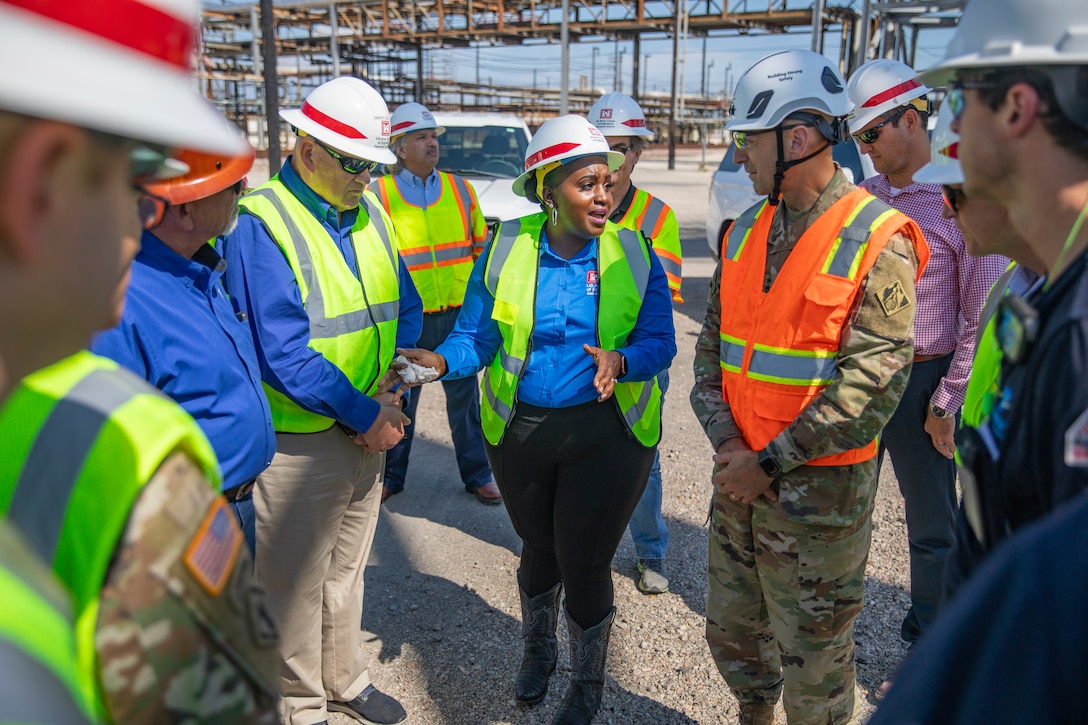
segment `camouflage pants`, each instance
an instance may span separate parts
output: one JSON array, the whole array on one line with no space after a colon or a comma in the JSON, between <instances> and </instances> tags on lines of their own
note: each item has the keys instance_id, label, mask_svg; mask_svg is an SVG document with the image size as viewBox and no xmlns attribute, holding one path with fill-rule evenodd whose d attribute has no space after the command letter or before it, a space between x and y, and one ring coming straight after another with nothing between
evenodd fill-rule
<instances>
[{"instance_id":1,"label":"camouflage pants","mask_svg":"<svg viewBox=\"0 0 1088 725\"><path fill-rule=\"evenodd\" d=\"M718 669L738 701L774 703L782 693L789 724L822 725L854 722L855 685L853 623L862 608L864 572L870 544L871 520L868 514L851 526L839 527L804 523L784 517L773 503L762 499L747 507L717 493L713 503L708 560L707 641Z\"/></svg>"}]
</instances>

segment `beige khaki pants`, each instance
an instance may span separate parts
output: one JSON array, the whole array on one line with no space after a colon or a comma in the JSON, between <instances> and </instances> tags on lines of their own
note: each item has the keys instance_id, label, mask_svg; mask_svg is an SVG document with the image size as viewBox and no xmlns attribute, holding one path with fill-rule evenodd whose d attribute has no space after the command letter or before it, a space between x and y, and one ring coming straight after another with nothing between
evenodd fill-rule
<instances>
[{"instance_id":1,"label":"beige khaki pants","mask_svg":"<svg viewBox=\"0 0 1088 725\"><path fill-rule=\"evenodd\" d=\"M384 454L363 451L336 427L315 434L277 434L277 451L270 467L255 481L254 500L256 519L256 570L267 591L269 608L280 630L282 665L279 682L282 721L291 725L309 725L328 719L325 700L350 701L370 684L360 631L364 589L363 572L369 556L379 511Z\"/></svg>"}]
</instances>

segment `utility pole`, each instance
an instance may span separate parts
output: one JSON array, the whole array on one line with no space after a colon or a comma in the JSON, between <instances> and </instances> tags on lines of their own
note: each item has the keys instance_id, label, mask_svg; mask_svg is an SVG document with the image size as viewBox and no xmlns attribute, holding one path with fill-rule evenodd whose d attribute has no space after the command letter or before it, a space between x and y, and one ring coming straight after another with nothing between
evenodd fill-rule
<instances>
[{"instance_id":1,"label":"utility pole","mask_svg":"<svg viewBox=\"0 0 1088 725\"><path fill-rule=\"evenodd\" d=\"M670 112L669 121L669 137L668 160L667 169L675 170L675 155L678 103L677 89L679 56L679 39L681 27L682 0L674 0L675 14L673 32L673 57Z\"/></svg>"},{"instance_id":2,"label":"utility pole","mask_svg":"<svg viewBox=\"0 0 1088 725\"><path fill-rule=\"evenodd\" d=\"M270 175L277 174L281 163L280 135L279 131L277 61L275 21L272 6L272 0L261 0L262 54L264 73L264 87L266 124L268 131L268 158Z\"/></svg>"},{"instance_id":3,"label":"utility pole","mask_svg":"<svg viewBox=\"0 0 1088 725\"><path fill-rule=\"evenodd\" d=\"M569 0L562 0L561 45L561 68L560 91L560 116L569 114L568 94L569 60Z\"/></svg>"},{"instance_id":4,"label":"utility pole","mask_svg":"<svg viewBox=\"0 0 1088 725\"><path fill-rule=\"evenodd\" d=\"M591 91L595 92L596 84L595 67L596 59L601 49L595 45L592 49L591 58L591 78L590 83Z\"/></svg>"}]
</instances>

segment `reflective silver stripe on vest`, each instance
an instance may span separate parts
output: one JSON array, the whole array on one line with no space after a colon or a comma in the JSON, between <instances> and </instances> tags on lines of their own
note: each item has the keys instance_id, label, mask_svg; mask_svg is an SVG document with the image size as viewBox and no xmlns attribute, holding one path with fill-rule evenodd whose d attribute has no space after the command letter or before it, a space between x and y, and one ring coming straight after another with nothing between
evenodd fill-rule
<instances>
[{"instance_id":1,"label":"reflective silver stripe on vest","mask_svg":"<svg viewBox=\"0 0 1088 725\"><path fill-rule=\"evenodd\" d=\"M869 199L867 204L860 210L851 222L842 228L839 235L839 244L828 268L828 274L850 279L850 271L858 257L870 238L873 224L879 217L891 208L874 197Z\"/></svg>"},{"instance_id":2,"label":"reflective silver stripe on vest","mask_svg":"<svg viewBox=\"0 0 1088 725\"><path fill-rule=\"evenodd\" d=\"M681 265L670 259L659 254L657 256L658 260L666 274L676 277L680 277L682 273L682 269Z\"/></svg>"},{"instance_id":3,"label":"reflective silver stripe on vest","mask_svg":"<svg viewBox=\"0 0 1088 725\"><path fill-rule=\"evenodd\" d=\"M326 339L363 330L380 323L398 319L400 299L370 306L365 309L348 312L333 318L326 317L323 292L313 269L312 257L304 236L282 203L277 194L267 187L250 192L250 196L258 196L270 202L284 223L299 262L300 269L310 291L304 303L309 321L311 339ZM383 242L395 270L399 270L396 254L392 249L388 232L376 207L364 196L360 202L365 206Z\"/></svg>"},{"instance_id":4,"label":"reflective silver stripe on vest","mask_svg":"<svg viewBox=\"0 0 1088 725\"><path fill-rule=\"evenodd\" d=\"M51 565L55 555L69 499L77 483L86 460L107 421L114 412L137 395L151 391L134 385L136 379L112 370L94 370L76 384L53 408L35 439L19 478L7 517L18 525L35 551Z\"/></svg>"},{"instance_id":5,"label":"reflective silver stripe on vest","mask_svg":"<svg viewBox=\"0 0 1088 725\"><path fill-rule=\"evenodd\" d=\"M430 266L432 262L432 258L430 250L426 250L409 254L405 254L401 251L401 258L405 264L410 270L418 266Z\"/></svg>"},{"instance_id":6,"label":"reflective silver stripe on vest","mask_svg":"<svg viewBox=\"0 0 1088 725\"><path fill-rule=\"evenodd\" d=\"M468 184L466 180L460 177L449 174L449 176L458 190L462 202L467 205L472 197L469 191ZM468 212L467 206L461 208L470 227L469 231L471 232L471 216Z\"/></svg>"},{"instance_id":7,"label":"reflective silver stripe on vest","mask_svg":"<svg viewBox=\"0 0 1088 725\"><path fill-rule=\"evenodd\" d=\"M836 370L836 357L817 357L806 355L777 353L755 348L752 354L749 365L748 377L771 379L775 382L792 385L819 385L828 383L834 377Z\"/></svg>"},{"instance_id":8,"label":"reflective silver stripe on vest","mask_svg":"<svg viewBox=\"0 0 1088 725\"><path fill-rule=\"evenodd\" d=\"M434 259L436 263L456 261L472 262L472 248L470 243L466 241L455 247L450 247L434 250Z\"/></svg>"},{"instance_id":9,"label":"reflective silver stripe on vest","mask_svg":"<svg viewBox=\"0 0 1088 725\"><path fill-rule=\"evenodd\" d=\"M13 643L6 637L0 637L0 663L4 676L0 684L0 702L4 703L3 722L8 723L42 723L80 725L88 722L73 700L73 694L50 667Z\"/></svg>"},{"instance_id":10,"label":"reflective silver stripe on vest","mask_svg":"<svg viewBox=\"0 0 1088 725\"><path fill-rule=\"evenodd\" d=\"M490 375L485 371L483 378L483 393L491 408L499 417L505 423L509 423L512 417L512 409L499 399L492 389L491 384Z\"/></svg>"},{"instance_id":11,"label":"reflective silver stripe on vest","mask_svg":"<svg viewBox=\"0 0 1088 725\"><path fill-rule=\"evenodd\" d=\"M760 210L764 209L764 203L744 212L733 223L727 236L725 252L725 258L735 262L745 238L754 226Z\"/></svg>"},{"instance_id":12,"label":"reflective silver stripe on vest","mask_svg":"<svg viewBox=\"0 0 1088 725\"><path fill-rule=\"evenodd\" d=\"M623 228L617 230L619 240L635 283L639 299L644 299L649 279L650 269L645 257L642 238L639 233L629 229Z\"/></svg>"},{"instance_id":13,"label":"reflective silver stripe on vest","mask_svg":"<svg viewBox=\"0 0 1088 725\"><path fill-rule=\"evenodd\" d=\"M520 220L513 220L506 222L502 222L499 235L493 245L490 262L487 272L486 286L492 296L496 296L499 276L511 252L514 243L520 233Z\"/></svg>"},{"instance_id":14,"label":"reflective silver stripe on vest","mask_svg":"<svg viewBox=\"0 0 1088 725\"><path fill-rule=\"evenodd\" d=\"M650 201L647 205L647 209L644 215L640 226L640 230L647 239L651 240L660 218L665 212L666 206L661 200L655 197L651 197Z\"/></svg>"},{"instance_id":15,"label":"reflective silver stripe on vest","mask_svg":"<svg viewBox=\"0 0 1088 725\"><path fill-rule=\"evenodd\" d=\"M632 431L636 430L647 409L652 395L653 387L653 379L642 384L642 389L638 399L633 406L622 414L630 430Z\"/></svg>"},{"instance_id":16,"label":"reflective silver stripe on vest","mask_svg":"<svg viewBox=\"0 0 1088 725\"><path fill-rule=\"evenodd\" d=\"M739 370L742 365L745 346L725 339L720 341L720 348L719 353L722 364L735 368Z\"/></svg>"},{"instance_id":17,"label":"reflective silver stripe on vest","mask_svg":"<svg viewBox=\"0 0 1088 725\"><path fill-rule=\"evenodd\" d=\"M522 359L507 353L503 346L500 345L499 356L501 366L505 371L514 375L520 378L525 363Z\"/></svg>"}]
</instances>

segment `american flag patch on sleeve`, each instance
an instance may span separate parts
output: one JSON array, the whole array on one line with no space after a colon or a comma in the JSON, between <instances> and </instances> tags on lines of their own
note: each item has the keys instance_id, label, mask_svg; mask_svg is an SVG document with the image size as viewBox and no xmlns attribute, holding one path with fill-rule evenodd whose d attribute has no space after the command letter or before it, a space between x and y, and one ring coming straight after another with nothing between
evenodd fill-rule
<instances>
[{"instance_id":1,"label":"american flag patch on sleeve","mask_svg":"<svg viewBox=\"0 0 1088 725\"><path fill-rule=\"evenodd\" d=\"M203 587L213 596L218 596L228 580L242 542L243 535L225 499L217 497L208 512L199 529L187 548L184 559L185 566Z\"/></svg>"}]
</instances>

